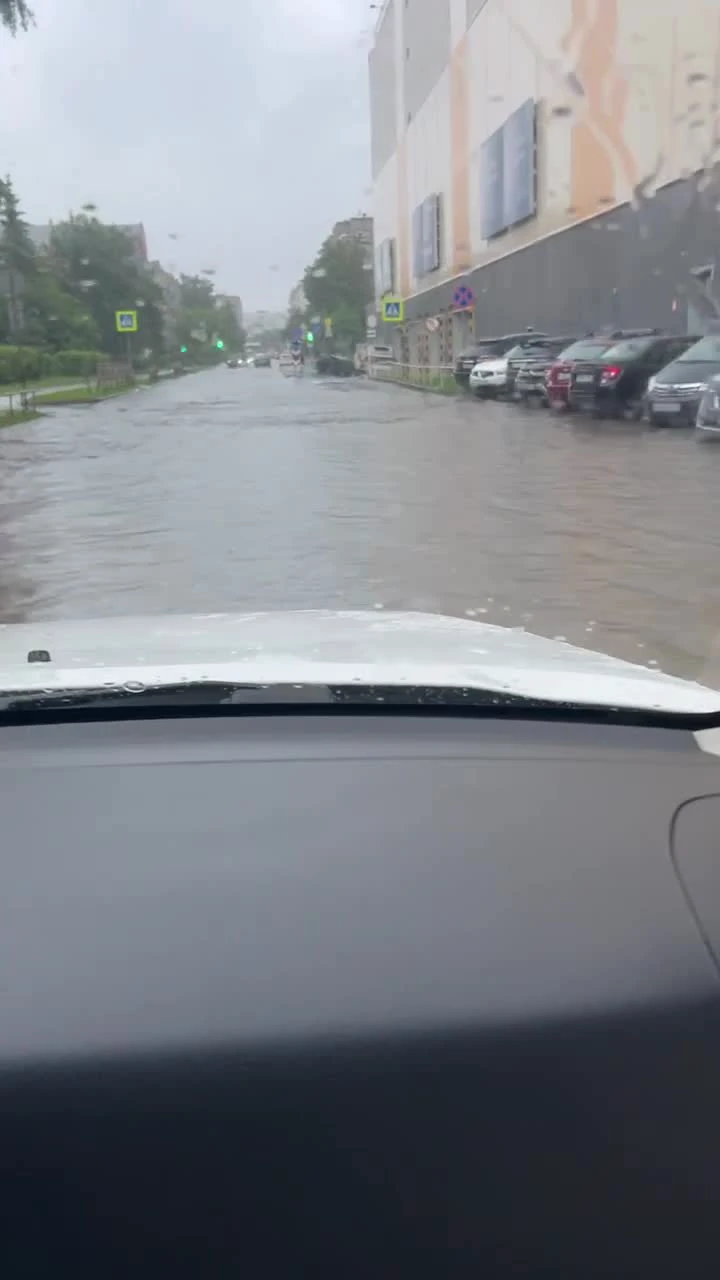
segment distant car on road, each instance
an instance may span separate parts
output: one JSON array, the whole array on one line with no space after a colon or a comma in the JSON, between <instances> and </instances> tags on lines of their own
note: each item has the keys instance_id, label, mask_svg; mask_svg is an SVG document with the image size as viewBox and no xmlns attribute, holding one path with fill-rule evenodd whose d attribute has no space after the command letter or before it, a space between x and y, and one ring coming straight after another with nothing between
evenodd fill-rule
<instances>
[{"instance_id":1,"label":"distant car on road","mask_svg":"<svg viewBox=\"0 0 720 1280\"><path fill-rule=\"evenodd\" d=\"M269 354L259 353L255 355L253 363L255 368L270 368L272 363L271 357Z\"/></svg>"}]
</instances>

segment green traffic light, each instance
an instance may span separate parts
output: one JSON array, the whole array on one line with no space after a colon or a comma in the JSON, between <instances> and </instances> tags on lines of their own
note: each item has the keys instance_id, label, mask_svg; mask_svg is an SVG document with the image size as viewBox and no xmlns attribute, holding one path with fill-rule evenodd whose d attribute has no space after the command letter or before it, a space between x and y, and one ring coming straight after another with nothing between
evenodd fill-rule
<instances>
[{"instance_id":1,"label":"green traffic light","mask_svg":"<svg viewBox=\"0 0 720 1280\"><path fill-rule=\"evenodd\" d=\"M311 331L307 335L307 340L308 344L312 345L314 342L314 335Z\"/></svg>"},{"instance_id":2,"label":"green traffic light","mask_svg":"<svg viewBox=\"0 0 720 1280\"><path fill-rule=\"evenodd\" d=\"M183 345L180 349L181 353L183 354L187 353L188 349L187 346Z\"/></svg>"},{"instance_id":3,"label":"green traffic light","mask_svg":"<svg viewBox=\"0 0 720 1280\"><path fill-rule=\"evenodd\" d=\"M223 340L222 339L218 339L216 343L216 347L220 350L224 349L225 344Z\"/></svg>"}]
</instances>

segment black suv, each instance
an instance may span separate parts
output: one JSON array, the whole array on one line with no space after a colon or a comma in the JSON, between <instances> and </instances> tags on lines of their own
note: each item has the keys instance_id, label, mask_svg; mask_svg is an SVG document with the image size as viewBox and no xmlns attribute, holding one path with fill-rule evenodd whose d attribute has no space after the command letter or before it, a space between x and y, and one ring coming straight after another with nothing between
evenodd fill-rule
<instances>
[{"instance_id":1,"label":"black suv","mask_svg":"<svg viewBox=\"0 0 720 1280\"><path fill-rule=\"evenodd\" d=\"M536 338L542 338L548 336L544 334L537 334L531 330L526 330L524 333L479 339L458 356L455 368L455 379L461 385L468 387L470 374L477 363L485 359L501 358L520 342L529 342Z\"/></svg>"},{"instance_id":2,"label":"black suv","mask_svg":"<svg viewBox=\"0 0 720 1280\"><path fill-rule=\"evenodd\" d=\"M573 370L570 392L570 407L574 410L589 412L598 417L623 417L639 420L644 413L648 380L666 365L684 352L696 339L689 337L666 335L657 330L646 329L627 332L595 360L578 362Z\"/></svg>"},{"instance_id":3,"label":"black suv","mask_svg":"<svg viewBox=\"0 0 720 1280\"><path fill-rule=\"evenodd\" d=\"M655 425L674 425L689 426L695 423L707 381L720 372L720 335L714 334L698 339L689 338L684 350L678 354L650 379L647 391L647 410L649 421Z\"/></svg>"}]
</instances>

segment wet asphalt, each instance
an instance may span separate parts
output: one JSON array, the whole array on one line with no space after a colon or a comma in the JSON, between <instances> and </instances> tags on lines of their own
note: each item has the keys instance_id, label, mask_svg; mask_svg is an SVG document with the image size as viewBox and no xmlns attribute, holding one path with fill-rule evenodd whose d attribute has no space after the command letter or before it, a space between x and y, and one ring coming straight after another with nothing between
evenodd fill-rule
<instances>
[{"instance_id":1,"label":"wet asphalt","mask_svg":"<svg viewBox=\"0 0 720 1280\"><path fill-rule=\"evenodd\" d=\"M284 378L278 371L221 368L164 383L97 406L56 409L36 422L0 431L0 622L158 613L330 607L427 610L525 628L720 685L720 449L698 443L689 430L560 418L508 404L435 396L374 382Z\"/></svg>"}]
</instances>

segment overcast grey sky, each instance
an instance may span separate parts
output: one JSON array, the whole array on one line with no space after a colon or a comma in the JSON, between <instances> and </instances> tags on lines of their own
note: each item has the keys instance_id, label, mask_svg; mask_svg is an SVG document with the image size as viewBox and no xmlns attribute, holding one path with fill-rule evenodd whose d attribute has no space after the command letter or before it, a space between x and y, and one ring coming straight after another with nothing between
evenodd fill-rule
<instances>
[{"instance_id":1,"label":"overcast grey sky","mask_svg":"<svg viewBox=\"0 0 720 1280\"><path fill-rule=\"evenodd\" d=\"M369 0L87 0L32 0L37 27L13 40L0 32L3 90L0 111L0 173L11 173L28 219L35 224L57 218L91 200L106 221L145 223L150 254L177 271L216 267L219 290L241 294L248 310L284 308L291 288L335 221L370 205L367 55L373 20Z\"/></svg>"}]
</instances>

